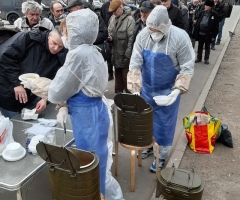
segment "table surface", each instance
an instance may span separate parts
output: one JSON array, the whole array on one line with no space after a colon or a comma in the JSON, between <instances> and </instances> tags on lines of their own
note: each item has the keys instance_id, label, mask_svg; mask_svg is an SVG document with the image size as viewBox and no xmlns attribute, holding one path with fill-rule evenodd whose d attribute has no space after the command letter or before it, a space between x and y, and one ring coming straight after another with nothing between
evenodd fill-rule
<instances>
[{"instance_id":1,"label":"table surface","mask_svg":"<svg viewBox=\"0 0 240 200\"><path fill-rule=\"evenodd\" d=\"M29 153L26 153L26 156L22 159L18 161L12 162L5 161L1 156L0 159L0 176L1 174L0 183L0 188L8 190L18 190L32 177L43 168L47 164L37 155L33 155ZM39 122L36 120L22 120L20 115L18 115L10 120L13 122L13 137L16 142L19 142L25 149L25 145L27 136L24 132L24 130L30 127L35 123ZM52 119L56 119L57 112L55 109L55 105L50 103L47 107L45 111L39 114L38 118ZM66 131L66 142L65 146L71 146L74 142L71 124L69 118L66 124L67 133ZM55 127L56 139L56 144L62 146L64 138L64 131L60 124ZM107 99L108 105L113 108L115 102L111 99Z\"/></svg>"},{"instance_id":2,"label":"table surface","mask_svg":"<svg viewBox=\"0 0 240 200\"><path fill-rule=\"evenodd\" d=\"M25 182L26 182L45 166L47 164L37 155L33 155L29 153L26 153L25 157L22 159L18 161L12 162L5 161L1 156L0 159L0 176L1 174L0 183L0 187L7 190L16 190L20 189ZM32 126L32 124L24 122L18 121L14 121L13 119L13 137L15 141L20 143L24 148L27 136L28 135L24 134L24 130ZM63 129L59 128L55 128L56 138L56 144L62 146L63 144L64 137L64 133ZM66 142L65 146L69 146L74 142L73 137L72 131L68 130L66 134Z\"/></svg>"},{"instance_id":3,"label":"table surface","mask_svg":"<svg viewBox=\"0 0 240 200\"><path fill-rule=\"evenodd\" d=\"M49 104L48 104L46 109L41 113L38 116L38 118L52 119L56 119L56 114L57 116L58 111L55 110L56 105L51 103ZM14 121L21 121L27 123L38 123L38 121L36 120L23 120L21 119L21 115L18 115L11 119ZM66 125L66 129L71 130L72 130L71 121L70 123L70 118L68 118ZM58 128L62 128L61 124L58 123L56 127Z\"/></svg>"}]
</instances>

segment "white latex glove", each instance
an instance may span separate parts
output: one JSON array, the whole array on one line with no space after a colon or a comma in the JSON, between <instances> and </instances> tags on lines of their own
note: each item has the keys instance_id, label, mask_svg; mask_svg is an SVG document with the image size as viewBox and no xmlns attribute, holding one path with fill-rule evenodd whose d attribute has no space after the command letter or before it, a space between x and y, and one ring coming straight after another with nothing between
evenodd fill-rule
<instances>
[{"instance_id":1,"label":"white latex glove","mask_svg":"<svg viewBox=\"0 0 240 200\"><path fill-rule=\"evenodd\" d=\"M140 96L140 92L134 92L133 94Z\"/></svg>"},{"instance_id":2,"label":"white latex glove","mask_svg":"<svg viewBox=\"0 0 240 200\"><path fill-rule=\"evenodd\" d=\"M180 93L180 90L179 89L174 89L168 96L170 99L170 101L165 105L168 106L172 104L176 101L177 98Z\"/></svg>"},{"instance_id":3,"label":"white latex glove","mask_svg":"<svg viewBox=\"0 0 240 200\"><path fill-rule=\"evenodd\" d=\"M26 78L19 84L23 85L23 87L31 90L32 88L33 90L33 83L34 79L32 78Z\"/></svg>"},{"instance_id":4,"label":"white latex glove","mask_svg":"<svg viewBox=\"0 0 240 200\"><path fill-rule=\"evenodd\" d=\"M64 127L64 123L66 123L68 116L68 108L66 107L61 107L58 112L57 117L58 124L59 122L62 126L63 127Z\"/></svg>"}]
</instances>

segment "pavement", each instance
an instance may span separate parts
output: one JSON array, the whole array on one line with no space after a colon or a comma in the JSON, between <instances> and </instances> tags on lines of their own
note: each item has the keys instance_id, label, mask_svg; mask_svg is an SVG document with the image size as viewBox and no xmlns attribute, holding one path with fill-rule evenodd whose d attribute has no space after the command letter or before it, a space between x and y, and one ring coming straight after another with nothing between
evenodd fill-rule
<instances>
[{"instance_id":1,"label":"pavement","mask_svg":"<svg viewBox=\"0 0 240 200\"><path fill-rule=\"evenodd\" d=\"M187 115L193 111L201 109L201 108L205 101L217 73L223 57L230 41L228 31L234 31L240 15L240 6L234 6L231 17L225 21L221 45L216 46L216 50L211 52L210 64L206 65L203 63L197 63L195 66L195 73L188 93L182 96L175 135L172 151L167 166L171 166L174 161L176 167L180 166L181 161L184 160L185 152L187 152L188 148L186 148L187 142L183 132L182 119ZM130 151L120 146L119 149L119 154L118 175L116 178L120 184L124 195L125 200L149 200L153 195L157 183L155 174L154 174L149 171L149 167L153 160L153 156L150 156L142 160L142 167L138 167L136 163L136 181L135 192L130 192ZM40 172L31 180L23 186L22 193L25 200L51 200L51 191L50 191L47 173L47 169L45 168ZM0 200L16 199L16 192L12 191L7 191L0 189ZM114 97L114 80L108 82L108 90L105 97L113 99ZM112 168L114 170L114 163ZM207 198L202 199L207 200ZM210 199L214 199L214 197Z\"/></svg>"}]
</instances>

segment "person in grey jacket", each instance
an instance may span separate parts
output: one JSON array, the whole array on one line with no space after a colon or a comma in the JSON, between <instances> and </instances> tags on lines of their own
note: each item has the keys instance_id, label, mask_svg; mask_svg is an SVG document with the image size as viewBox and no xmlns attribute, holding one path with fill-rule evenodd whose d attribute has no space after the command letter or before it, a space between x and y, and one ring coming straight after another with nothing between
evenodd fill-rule
<instances>
[{"instance_id":1,"label":"person in grey jacket","mask_svg":"<svg viewBox=\"0 0 240 200\"><path fill-rule=\"evenodd\" d=\"M109 12L113 12L113 14L109 21L108 31L109 33L108 41L113 43L113 53L112 58L113 64L115 68L115 93L123 92L124 90L128 93L127 86L127 76L130 59L132 51L132 39L135 23L135 22L130 12L127 12L124 8L121 0L114 0L110 2L109 11Z\"/></svg>"},{"instance_id":2,"label":"person in grey jacket","mask_svg":"<svg viewBox=\"0 0 240 200\"><path fill-rule=\"evenodd\" d=\"M37 28L42 27L46 29L47 30L52 30L54 27L51 21L49 19L41 17L42 8L38 3L32 0L28 0L28 1L22 3L22 12L25 16L19 18L14 22L14 26L18 28L22 31L29 31L35 29L39 29Z\"/></svg>"}]
</instances>

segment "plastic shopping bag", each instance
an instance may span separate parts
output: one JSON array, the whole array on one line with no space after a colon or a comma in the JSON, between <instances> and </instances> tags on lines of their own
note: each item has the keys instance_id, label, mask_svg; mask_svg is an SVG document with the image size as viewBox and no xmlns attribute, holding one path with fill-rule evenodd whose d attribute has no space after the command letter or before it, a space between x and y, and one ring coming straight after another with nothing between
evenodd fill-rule
<instances>
[{"instance_id":1,"label":"plastic shopping bag","mask_svg":"<svg viewBox=\"0 0 240 200\"><path fill-rule=\"evenodd\" d=\"M183 119L183 123L190 148L195 152L200 153L212 153L214 149L215 144L218 137L221 132L221 120L218 119L213 117L207 112L199 111L195 111L197 112L193 112Z\"/></svg>"}]
</instances>

